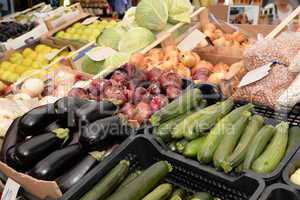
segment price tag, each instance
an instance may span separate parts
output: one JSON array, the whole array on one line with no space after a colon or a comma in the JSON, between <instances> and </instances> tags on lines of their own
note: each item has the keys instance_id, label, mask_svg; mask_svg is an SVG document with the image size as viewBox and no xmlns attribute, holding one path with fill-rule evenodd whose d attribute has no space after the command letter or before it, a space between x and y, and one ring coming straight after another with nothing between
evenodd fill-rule
<instances>
[{"instance_id":1,"label":"price tag","mask_svg":"<svg viewBox=\"0 0 300 200\"><path fill-rule=\"evenodd\" d=\"M19 190L20 186L20 185L13 180L9 178L8 178L4 188L4 190L2 194L1 200L15 200L17 198L17 194Z\"/></svg>"},{"instance_id":2,"label":"price tag","mask_svg":"<svg viewBox=\"0 0 300 200\"><path fill-rule=\"evenodd\" d=\"M51 53L45 55L45 58L49 61L51 61L62 52L70 47L66 46L56 51L52 51Z\"/></svg>"},{"instance_id":3,"label":"price tag","mask_svg":"<svg viewBox=\"0 0 300 200\"><path fill-rule=\"evenodd\" d=\"M253 70L248 72L242 79L240 82L238 87L242 87L255 82L259 80L260 80L268 75L272 65L274 64L274 62L270 62L272 63L269 63Z\"/></svg>"},{"instance_id":4,"label":"price tag","mask_svg":"<svg viewBox=\"0 0 300 200\"><path fill-rule=\"evenodd\" d=\"M92 24L93 23L98 20L98 17L91 17L86 19L82 22L81 23L81 24L86 25Z\"/></svg>"},{"instance_id":5,"label":"price tag","mask_svg":"<svg viewBox=\"0 0 300 200\"><path fill-rule=\"evenodd\" d=\"M106 59L112 56L118 52L113 49L108 47L97 47L95 48L85 54L93 60L96 61L101 61Z\"/></svg>"},{"instance_id":6,"label":"price tag","mask_svg":"<svg viewBox=\"0 0 300 200\"><path fill-rule=\"evenodd\" d=\"M204 34L200 31L196 29L182 41L177 46L179 50L184 52L185 51L190 51L194 49L197 45L203 41L206 41L206 35Z\"/></svg>"}]
</instances>

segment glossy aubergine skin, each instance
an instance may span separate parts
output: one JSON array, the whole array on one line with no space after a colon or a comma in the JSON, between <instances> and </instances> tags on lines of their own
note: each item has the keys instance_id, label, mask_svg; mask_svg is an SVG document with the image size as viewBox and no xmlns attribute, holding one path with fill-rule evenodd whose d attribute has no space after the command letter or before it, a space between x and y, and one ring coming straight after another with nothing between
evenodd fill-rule
<instances>
[{"instance_id":1,"label":"glossy aubergine skin","mask_svg":"<svg viewBox=\"0 0 300 200\"><path fill-rule=\"evenodd\" d=\"M69 189L74 185L95 166L100 162L93 157L94 156L88 155L87 155L77 164L69 171L57 179L56 181L62 192L66 192Z\"/></svg>"},{"instance_id":2,"label":"glossy aubergine skin","mask_svg":"<svg viewBox=\"0 0 300 200\"><path fill-rule=\"evenodd\" d=\"M113 145L111 144L116 144L117 140L122 140L128 136L124 126L122 124L122 120L117 116L113 116L111 117L110 117L95 121L92 123L82 127L79 140L83 147L88 150L92 150L96 149L99 150L103 150L107 147Z\"/></svg>"},{"instance_id":3,"label":"glossy aubergine skin","mask_svg":"<svg viewBox=\"0 0 300 200\"><path fill-rule=\"evenodd\" d=\"M6 153L6 164L14 169L18 171L21 171L22 172L27 170L28 169L27 166L22 165L22 163L16 158L15 153L15 146L13 146L9 148Z\"/></svg>"},{"instance_id":4,"label":"glossy aubergine skin","mask_svg":"<svg viewBox=\"0 0 300 200\"><path fill-rule=\"evenodd\" d=\"M56 129L61 128L67 128L66 124L59 120L57 120L53 122L46 127L45 127L43 131L46 132L44 133L50 132Z\"/></svg>"},{"instance_id":5,"label":"glossy aubergine skin","mask_svg":"<svg viewBox=\"0 0 300 200\"><path fill-rule=\"evenodd\" d=\"M86 123L90 123L95 121L101 119L111 116L117 112L118 108L116 105L108 101L103 101L99 102L93 101L91 101L83 105L78 109L76 109L75 114L78 119L78 120L82 121Z\"/></svg>"},{"instance_id":6,"label":"glossy aubergine skin","mask_svg":"<svg viewBox=\"0 0 300 200\"><path fill-rule=\"evenodd\" d=\"M53 122L57 119L57 115L55 113L54 105L52 104L48 104L33 109L22 116L19 125L20 132L26 137L29 136L36 135L47 126Z\"/></svg>"},{"instance_id":7,"label":"glossy aubergine skin","mask_svg":"<svg viewBox=\"0 0 300 200\"><path fill-rule=\"evenodd\" d=\"M54 133L50 132L51 133L47 133L33 137L32 138L21 143L16 145L16 153L15 151L16 156L21 162L23 165L32 166L55 150L59 149L62 145L65 139L61 139L57 137Z\"/></svg>"},{"instance_id":8,"label":"glossy aubergine skin","mask_svg":"<svg viewBox=\"0 0 300 200\"><path fill-rule=\"evenodd\" d=\"M89 100L82 99L75 97L64 97L55 102L56 113L61 117L59 118L65 119L67 118L69 113L72 112L74 113L75 110L79 108L85 104L89 102Z\"/></svg>"},{"instance_id":9,"label":"glossy aubergine skin","mask_svg":"<svg viewBox=\"0 0 300 200\"><path fill-rule=\"evenodd\" d=\"M74 144L53 152L45 158L36 164L28 173L29 175L38 179L51 181L55 179L61 175L66 171L69 170L72 165L81 157L83 153L83 149L82 149L80 144Z\"/></svg>"},{"instance_id":10,"label":"glossy aubergine skin","mask_svg":"<svg viewBox=\"0 0 300 200\"><path fill-rule=\"evenodd\" d=\"M6 163L6 154L9 148L10 148L15 145L19 142L23 140L25 138L23 137L22 137L18 130L19 130L19 123L21 118L19 117L20 118L16 118L10 126L6 133L2 146L0 154L0 160Z\"/></svg>"}]
</instances>

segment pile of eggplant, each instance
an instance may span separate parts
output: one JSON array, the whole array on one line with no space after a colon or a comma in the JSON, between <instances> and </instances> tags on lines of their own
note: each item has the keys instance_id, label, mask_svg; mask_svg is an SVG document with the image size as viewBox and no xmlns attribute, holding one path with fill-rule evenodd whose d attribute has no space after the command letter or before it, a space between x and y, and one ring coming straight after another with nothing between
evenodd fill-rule
<instances>
[{"instance_id":1,"label":"pile of eggplant","mask_svg":"<svg viewBox=\"0 0 300 200\"><path fill-rule=\"evenodd\" d=\"M132 133L132 129L122 123L121 118L116 114L119 110L117 106L110 102L104 101L99 102L72 97L64 97L54 103L38 107L30 111L21 117L17 118L10 127L5 137L0 156L2 162L20 172L24 173L41 180L56 181L63 193L76 183L106 156L113 150L115 146L121 142Z\"/></svg>"}]
</instances>

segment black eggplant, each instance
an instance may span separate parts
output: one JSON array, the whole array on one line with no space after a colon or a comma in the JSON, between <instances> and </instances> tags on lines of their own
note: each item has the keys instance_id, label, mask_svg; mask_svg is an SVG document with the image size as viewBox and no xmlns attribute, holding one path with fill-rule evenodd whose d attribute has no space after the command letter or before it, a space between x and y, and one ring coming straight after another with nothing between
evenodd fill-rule
<instances>
[{"instance_id":1,"label":"black eggplant","mask_svg":"<svg viewBox=\"0 0 300 200\"><path fill-rule=\"evenodd\" d=\"M36 135L43 129L50 124L56 120L57 120L57 116L55 113L54 105L52 104L48 104L33 109L21 117L19 124L19 128L24 137L35 135Z\"/></svg>"},{"instance_id":2,"label":"black eggplant","mask_svg":"<svg viewBox=\"0 0 300 200\"><path fill-rule=\"evenodd\" d=\"M29 175L38 179L51 181L54 180L61 175L77 162L76 161L82 157L83 151L80 144L74 144L53 152L45 158L36 164L28 173Z\"/></svg>"},{"instance_id":3,"label":"black eggplant","mask_svg":"<svg viewBox=\"0 0 300 200\"><path fill-rule=\"evenodd\" d=\"M68 141L69 137L69 130L60 128L55 130L51 132L39 135L31 138L21 143L16 145L16 149L15 153L17 158L21 161L22 164L27 166L31 166L31 167L46 156L50 154L52 152L62 147L62 145Z\"/></svg>"},{"instance_id":4,"label":"black eggplant","mask_svg":"<svg viewBox=\"0 0 300 200\"><path fill-rule=\"evenodd\" d=\"M128 136L127 130L126 132L125 126L123 126L121 118L118 116L114 116L106 118L105 118L94 122L85 126L81 127L80 139L79 140L83 147L89 150L98 149L98 150L102 150L109 146L110 146L119 140L122 140Z\"/></svg>"},{"instance_id":5,"label":"black eggplant","mask_svg":"<svg viewBox=\"0 0 300 200\"><path fill-rule=\"evenodd\" d=\"M76 126L75 110L79 108L83 105L89 102L89 100L82 99L75 97L64 97L55 102L55 107L56 113L59 117L59 119L64 121L67 122L68 127L72 127Z\"/></svg>"},{"instance_id":6,"label":"black eggplant","mask_svg":"<svg viewBox=\"0 0 300 200\"><path fill-rule=\"evenodd\" d=\"M117 106L111 102L107 101L103 101L99 102L95 101L89 101L89 102L83 105L78 109L76 109L75 114L77 119L85 124L88 123L94 122L96 120L111 116L115 114L118 110L118 106Z\"/></svg>"},{"instance_id":7,"label":"black eggplant","mask_svg":"<svg viewBox=\"0 0 300 200\"><path fill-rule=\"evenodd\" d=\"M16 150L15 146L13 146L9 148L6 153L6 164L14 169L18 171L23 171L27 170L27 166L22 165L22 163L16 158L15 154L15 150Z\"/></svg>"},{"instance_id":8,"label":"black eggplant","mask_svg":"<svg viewBox=\"0 0 300 200\"><path fill-rule=\"evenodd\" d=\"M77 164L69 171L57 179L56 180L56 181L62 192L66 192L69 189L74 185L82 178L95 166L104 158L105 152L105 151L100 152L96 151L90 153L86 156Z\"/></svg>"},{"instance_id":9,"label":"black eggplant","mask_svg":"<svg viewBox=\"0 0 300 200\"><path fill-rule=\"evenodd\" d=\"M10 126L5 135L5 137L2 146L0 156L1 161L5 162L6 164L6 153L8 150L8 149L24 139L24 137L22 137L18 130L19 130L19 127L20 117L18 118L16 118Z\"/></svg>"},{"instance_id":10,"label":"black eggplant","mask_svg":"<svg viewBox=\"0 0 300 200\"><path fill-rule=\"evenodd\" d=\"M50 132L56 129L61 128L67 128L66 124L59 120L57 120L53 122L46 127L45 128L43 131L46 132Z\"/></svg>"}]
</instances>

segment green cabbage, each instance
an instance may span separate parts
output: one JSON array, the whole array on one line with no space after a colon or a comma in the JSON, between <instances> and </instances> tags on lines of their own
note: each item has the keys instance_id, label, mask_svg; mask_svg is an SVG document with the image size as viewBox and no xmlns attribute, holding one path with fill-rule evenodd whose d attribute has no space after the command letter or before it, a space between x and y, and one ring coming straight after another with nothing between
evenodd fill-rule
<instances>
[{"instance_id":1,"label":"green cabbage","mask_svg":"<svg viewBox=\"0 0 300 200\"><path fill-rule=\"evenodd\" d=\"M136 21L135 20L136 7L130 7L132 8L128 9L124 16L124 17L121 22L122 27L123 27L128 30L131 28L136 27L138 27L138 25Z\"/></svg>"},{"instance_id":2,"label":"green cabbage","mask_svg":"<svg viewBox=\"0 0 300 200\"><path fill-rule=\"evenodd\" d=\"M174 24L175 24L179 22L189 23L191 22L191 18L190 15L192 14L193 8L193 7L189 0L166 0L168 9L168 17L169 15L168 22Z\"/></svg>"},{"instance_id":3,"label":"green cabbage","mask_svg":"<svg viewBox=\"0 0 300 200\"><path fill-rule=\"evenodd\" d=\"M104 63L104 59L103 61L96 61L92 60L89 56L85 55L83 59L82 66L82 70L83 72L96 75L97 74L102 70L103 70Z\"/></svg>"},{"instance_id":4,"label":"green cabbage","mask_svg":"<svg viewBox=\"0 0 300 200\"><path fill-rule=\"evenodd\" d=\"M156 40L156 38L154 34L150 31L147 29L141 27L137 27L129 30L122 38L119 43L119 51L124 52L130 53L131 54L139 51L143 49Z\"/></svg>"},{"instance_id":5,"label":"green cabbage","mask_svg":"<svg viewBox=\"0 0 300 200\"><path fill-rule=\"evenodd\" d=\"M101 35L98 36L97 40L97 44L101 46L111 47L112 48L117 50L118 48L119 42L121 38L125 33L126 31L121 27L120 26L116 26L116 27L107 28L103 31Z\"/></svg>"},{"instance_id":6,"label":"green cabbage","mask_svg":"<svg viewBox=\"0 0 300 200\"><path fill-rule=\"evenodd\" d=\"M135 19L139 26L155 31L159 31L164 29L167 23L168 17L168 9L165 0L141 0L136 9Z\"/></svg>"}]
</instances>

